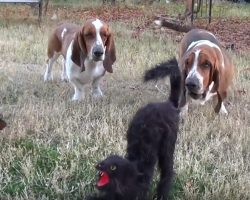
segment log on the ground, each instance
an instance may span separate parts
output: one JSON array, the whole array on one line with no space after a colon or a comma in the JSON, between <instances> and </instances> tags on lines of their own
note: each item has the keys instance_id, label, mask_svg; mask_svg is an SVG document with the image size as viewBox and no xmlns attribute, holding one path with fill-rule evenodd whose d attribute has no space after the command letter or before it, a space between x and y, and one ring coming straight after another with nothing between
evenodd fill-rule
<instances>
[{"instance_id":1,"label":"log on the ground","mask_svg":"<svg viewBox=\"0 0 250 200\"><path fill-rule=\"evenodd\" d=\"M176 31L182 32L186 32L190 31L193 27L194 26L184 24L183 21L177 20L170 17L162 16L156 16L154 22L158 25L164 27L166 27L172 29Z\"/></svg>"}]
</instances>

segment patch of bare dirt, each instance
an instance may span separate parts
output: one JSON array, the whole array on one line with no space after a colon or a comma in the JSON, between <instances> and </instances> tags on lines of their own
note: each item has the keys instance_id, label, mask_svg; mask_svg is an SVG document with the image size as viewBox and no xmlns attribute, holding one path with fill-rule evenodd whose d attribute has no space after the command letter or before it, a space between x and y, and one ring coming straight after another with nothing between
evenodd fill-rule
<instances>
[{"instance_id":1,"label":"patch of bare dirt","mask_svg":"<svg viewBox=\"0 0 250 200\"><path fill-rule=\"evenodd\" d=\"M221 41L223 46L227 48L231 48L233 50L241 50L243 51L250 50L250 19L239 19L230 18L226 19L216 19L212 20L212 23L208 26L207 27L201 24L196 25L201 28L205 28L210 31L214 33L220 40Z\"/></svg>"},{"instance_id":2,"label":"patch of bare dirt","mask_svg":"<svg viewBox=\"0 0 250 200\"><path fill-rule=\"evenodd\" d=\"M75 20L93 18L100 18L105 21L123 21L127 22L133 20L131 19L136 19L141 18L145 16L145 14L142 8L134 8L123 6L124 7L114 6L106 6L95 8L78 8L60 7L56 7L54 6L49 9L48 14L49 15L53 15L51 14L55 13L63 19L68 19Z\"/></svg>"},{"instance_id":3,"label":"patch of bare dirt","mask_svg":"<svg viewBox=\"0 0 250 200\"><path fill-rule=\"evenodd\" d=\"M223 47L235 51L250 51L250 19L249 19L248 19L226 18L228 19L212 19L212 23L208 24L208 20L195 20L194 23L193 28L200 28L208 30L215 34L219 39ZM155 28L155 30L156 36L160 31L161 35L163 33L172 38L177 42L181 42L180 41L185 33L176 31L169 28L163 27L160 29ZM148 23L144 23L140 28L136 27L141 32L145 31L148 27L152 28L154 26L147 26ZM153 19L149 20L153 21Z\"/></svg>"}]
</instances>

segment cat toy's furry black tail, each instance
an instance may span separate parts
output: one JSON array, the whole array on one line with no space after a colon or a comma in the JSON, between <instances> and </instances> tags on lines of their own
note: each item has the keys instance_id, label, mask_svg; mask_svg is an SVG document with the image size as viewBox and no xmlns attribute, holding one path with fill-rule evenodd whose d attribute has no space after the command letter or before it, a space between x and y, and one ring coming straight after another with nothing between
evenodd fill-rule
<instances>
[{"instance_id":1,"label":"cat toy's furry black tail","mask_svg":"<svg viewBox=\"0 0 250 200\"><path fill-rule=\"evenodd\" d=\"M173 104L174 106L178 108L179 106L179 101L181 93L181 72L178 65L176 58L172 58L172 59L157 65L153 68L149 70L146 71L144 77L144 81L148 82L146 81L161 79L167 76L170 76L170 81L171 89L169 99Z\"/></svg>"}]
</instances>

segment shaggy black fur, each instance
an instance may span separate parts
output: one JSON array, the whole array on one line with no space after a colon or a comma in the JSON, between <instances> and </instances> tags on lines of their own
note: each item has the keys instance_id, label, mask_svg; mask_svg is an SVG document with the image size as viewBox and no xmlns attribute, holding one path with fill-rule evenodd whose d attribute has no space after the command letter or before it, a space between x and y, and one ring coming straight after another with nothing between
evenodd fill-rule
<instances>
[{"instance_id":1,"label":"shaggy black fur","mask_svg":"<svg viewBox=\"0 0 250 200\"><path fill-rule=\"evenodd\" d=\"M179 118L179 112L178 108L179 102L179 98L181 91L181 76L176 59L171 60L161 64L146 72L144 79L147 81L159 77L159 72L166 75L170 75L171 90L168 102L158 103L151 103L140 109L139 109L130 123L127 133L127 152L126 159L118 156L111 156L98 164L96 169L100 171L100 178L97 185L98 189L104 192L104 195L100 197L92 197L88 200L144 200L148 199L148 193L154 170L156 163L158 162L160 173L160 180L157 187L157 200L166 200L170 187L173 174L173 165L175 145L177 137Z\"/></svg>"},{"instance_id":2,"label":"shaggy black fur","mask_svg":"<svg viewBox=\"0 0 250 200\"><path fill-rule=\"evenodd\" d=\"M6 126L7 125L5 121L3 121L0 117L0 130L4 129Z\"/></svg>"}]
</instances>

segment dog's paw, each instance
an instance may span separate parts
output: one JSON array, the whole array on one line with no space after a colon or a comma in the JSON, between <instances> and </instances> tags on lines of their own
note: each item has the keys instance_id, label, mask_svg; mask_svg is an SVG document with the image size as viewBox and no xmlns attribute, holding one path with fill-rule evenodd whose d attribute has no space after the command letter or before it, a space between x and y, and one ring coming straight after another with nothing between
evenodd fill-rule
<instances>
[{"instance_id":1,"label":"dog's paw","mask_svg":"<svg viewBox=\"0 0 250 200\"><path fill-rule=\"evenodd\" d=\"M103 94L101 90L94 90L92 94L93 96L93 98L98 99L103 97Z\"/></svg>"}]
</instances>

